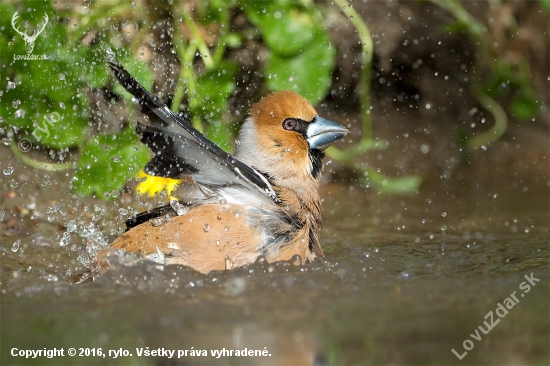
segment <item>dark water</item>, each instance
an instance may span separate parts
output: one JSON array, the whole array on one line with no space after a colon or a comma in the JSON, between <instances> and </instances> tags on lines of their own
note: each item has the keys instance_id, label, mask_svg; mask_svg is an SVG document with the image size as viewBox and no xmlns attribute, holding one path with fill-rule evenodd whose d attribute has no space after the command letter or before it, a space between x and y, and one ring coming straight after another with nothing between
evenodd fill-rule
<instances>
[{"instance_id":1,"label":"dark water","mask_svg":"<svg viewBox=\"0 0 550 366\"><path fill-rule=\"evenodd\" d=\"M72 286L64 278L82 269L86 256L83 226L74 233L65 247L59 245L70 219L86 227L93 219L107 239L114 237L123 217L116 217L119 208L138 204L129 194L112 203L99 203L63 194L63 173L50 173L51 186L35 183L38 176L44 182L44 175L24 166L14 175L2 179L4 232L0 235L2 296L1 319L1 364L141 364L145 365L218 364L549 364L549 232L548 187L544 179L533 178L530 182L515 178L467 179L437 184L409 197L390 197L347 183L334 182L323 186L325 231L322 238L327 257L305 266L298 263L256 263L245 268L203 275L180 266L162 266L145 260L134 264L135 257L113 258L115 269L94 283ZM64 357L31 359L11 356L13 347L22 350L63 348ZM212 357L210 352L224 350L266 352L264 357ZM174 356L138 356L138 350L175 350ZM26 216L15 212L34 200L37 204ZM77 356L68 356L70 347L77 349ZM113 350L128 354L115 359ZM103 356L78 356L101 352Z\"/></svg>"}]
</instances>

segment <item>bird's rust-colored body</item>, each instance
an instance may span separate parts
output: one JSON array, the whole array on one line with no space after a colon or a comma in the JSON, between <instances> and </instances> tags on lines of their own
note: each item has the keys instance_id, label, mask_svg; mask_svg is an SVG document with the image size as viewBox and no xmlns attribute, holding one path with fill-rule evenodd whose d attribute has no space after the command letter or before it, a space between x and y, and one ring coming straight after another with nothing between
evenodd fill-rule
<instances>
[{"instance_id":1,"label":"bird's rust-colored body","mask_svg":"<svg viewBox=\"0 0 550 366\"><path fill-rule=\"evenodd\" d=\"M261 254L270 262L288 260L298 254L305 263L323 255L319 239L322 221L318 185L325 148L349 132L343 127L320 117L308 101L296 93L287 91L270 94L253 106L240 131L235 157L224 152L174 114L155 97L148 93L119 64L110 64L115 74L126 88L138 98L150 124L140 124L137 130L143 141L157 154L145 169L148 174L177 178L188 175L193 178L201 193L191 201L180 200L182 211L175 210L165 217L155 218L147 216L115 240L108 249L99 252L97 256L100 272L108 270L108 263L104 259L110 252L121 250L138 253L147 258L164 263L187 265L203 273L239 267L254 262Z\"/></svg>"},{"instance_id":2,"label":"bird's rust-colored body","mask_svg":"<svg viewBox=\"0 0 550 366\"><path fill-rule=\"evenodd\" d=\"M193 207L185 215L172 217L169 221L159 224L149 221L133 228L116 239L104 255L115 249L121 249L127 252L135 252L145 256L156 255L155 260L164 257L164 263L187 265L204 274L214 270L230 269L254 262L260 254L260 248L263 231L260 227L251 227L246 221L246 213L243 208L235 205L207 204ZM299 240L290 243L276 253L266 256L267 262L272 262L291 259L296 253L305 259L308 255L308 241ZM159 251L163 256L157 255Z\"/></svg>"}]
</instances>

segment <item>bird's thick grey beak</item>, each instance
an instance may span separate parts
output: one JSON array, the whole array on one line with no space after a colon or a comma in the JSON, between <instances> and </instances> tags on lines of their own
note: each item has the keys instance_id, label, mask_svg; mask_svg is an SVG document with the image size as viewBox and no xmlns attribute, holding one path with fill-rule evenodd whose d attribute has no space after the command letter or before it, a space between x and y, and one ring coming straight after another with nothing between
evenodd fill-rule
<instances>
[{"instance_id":1,"label":"bird's thick grey beak","mask_svg":"<svg viewBox=\"0 0 550 366\"><path fill-rule=\"evenodd\" d=\"M349 133L349 130L342 126L336 123L321 117L316 116L313 121L308 126L306 130L307 139L310 149L324 150L332 144Z\"/></svg>"}]
</instances>

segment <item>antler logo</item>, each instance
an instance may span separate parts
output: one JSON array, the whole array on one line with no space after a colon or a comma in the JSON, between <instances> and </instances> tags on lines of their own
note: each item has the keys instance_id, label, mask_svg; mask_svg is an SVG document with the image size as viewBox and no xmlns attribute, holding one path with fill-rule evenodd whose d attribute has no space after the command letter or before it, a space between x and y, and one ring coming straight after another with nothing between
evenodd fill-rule
<instances>
[{"instance_id":1,"label":"antler logo","mask_svg":"<svg viewBox=\"0 0 550 366\"><path fill-rule=\"evenodd\" d=\"M45 14L44 19L44 23L40 30L35 29L30 37L26 32L23 32L19 30L15 23L19 16L17 10L12 18L11 24L14 30L21 35L25 43L25 48L28 55L33 52L35 42L37 38L44 30L49 20L47 14Z\"/></svg>"}]
</instances>

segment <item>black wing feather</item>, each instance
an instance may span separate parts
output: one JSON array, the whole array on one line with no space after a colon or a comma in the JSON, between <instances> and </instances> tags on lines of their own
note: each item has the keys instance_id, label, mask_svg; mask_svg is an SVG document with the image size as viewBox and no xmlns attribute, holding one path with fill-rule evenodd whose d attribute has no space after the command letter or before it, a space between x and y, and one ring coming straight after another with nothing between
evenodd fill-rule
<instances>
[{"instance_id":1,"label":"black wing feather","mask_svg":"<svg viewBox=\"0 0 550 366\"><path fill-rule=\"evenodd\" d=\"M150 220L159 217L172 213L176 214L176 212L171 205L165 205L160 207L159 207L146 211L140 213L134 217L126 220L125 223L127 228L126 231L130 230L132 228Z\"/></svg>"},{"instance_id":2,"label":"black wing feather","mask_svg":"<svg viewBox=\"0 0 550 366\"><path fill-rule=\"evenodd\" d=\"M167 177L176 177L181 174L187 174L191 176L199 183L214 189L218 187L224 187L230 184L236 184L248 189L252 194L261 192L261 197L267 197L276 203L280 203L271 185L266 178L252 168L221 149L189 124L188 118L180 116L174 113L156 96L146 90L117 62L107 62L122 85L137 98L145 113L150 119L152 126L139 124L137 130L142 135L142 141L146 144L155 152L156 156L147 166L150 173Z\"/></svg>"},{"instance_id":3,"label":"black wing feather","mask_svg":"<svg viewBox=\"0 0 550 366\"><path fill-rule=\"evenodd\" d=\"M184 159L172 153L176 148L174 139L168 135L158 131L158 129L137 122L136 132L141 135L141 142L145 144L151 148L155 154L154 158L148 162L144 170L149 175L166 177L171 178L179 178L182 174L191 175L198 172L196 168L186 163Z\"/></svg>"}]
</instances>

